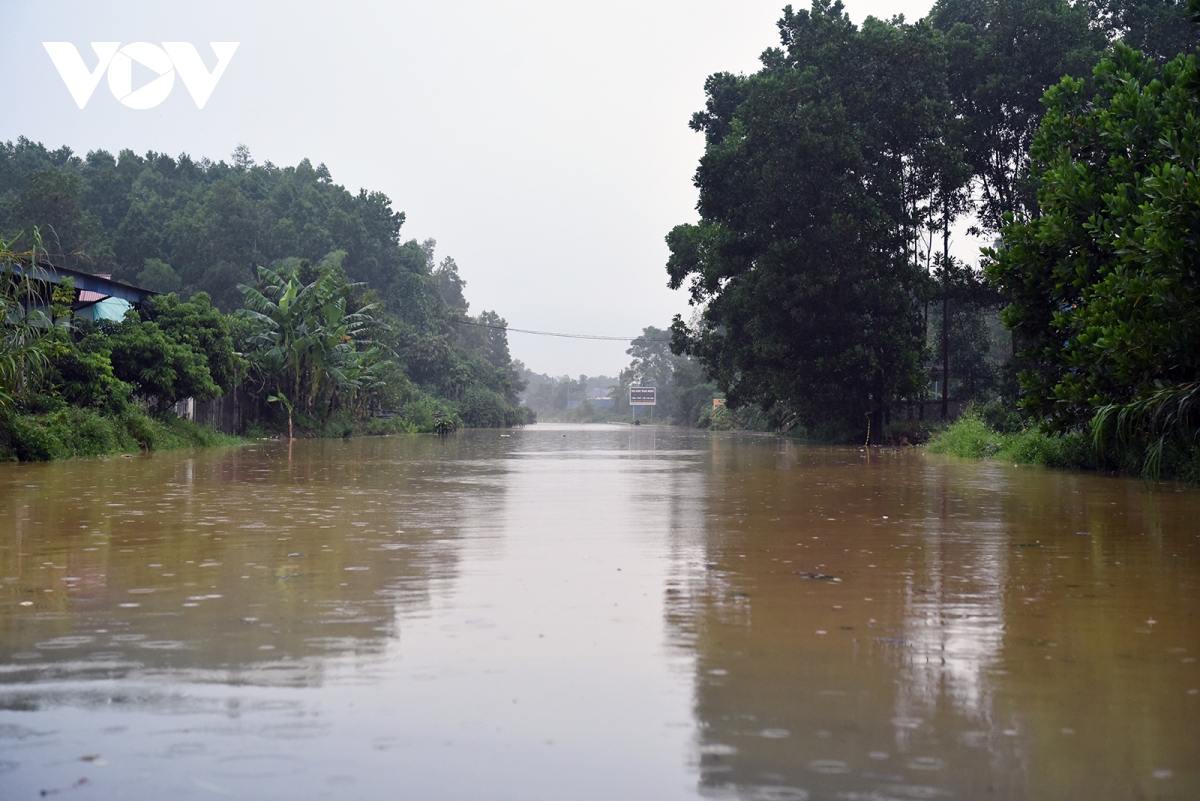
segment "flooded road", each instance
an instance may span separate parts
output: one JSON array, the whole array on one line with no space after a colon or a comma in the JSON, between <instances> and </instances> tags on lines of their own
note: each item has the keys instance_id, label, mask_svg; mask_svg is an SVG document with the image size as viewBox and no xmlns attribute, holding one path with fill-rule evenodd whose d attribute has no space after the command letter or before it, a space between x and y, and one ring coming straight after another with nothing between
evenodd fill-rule
<instances>
[{"instance_id":1,"label":"flooded road","mask_svg":"<svg viewBox=\"0 0 1200 801\"><path fill-rule=\"evenodd\" d=\"M927 455L802 447L772 438L651 428L537 425L526 430L297 443L290 461L285 444L50 465L0 465L0 799L109 799L743 799L753 801L925 799L1200 798L1200 494L1172 486Z\"/></svg>"}]
</instances>

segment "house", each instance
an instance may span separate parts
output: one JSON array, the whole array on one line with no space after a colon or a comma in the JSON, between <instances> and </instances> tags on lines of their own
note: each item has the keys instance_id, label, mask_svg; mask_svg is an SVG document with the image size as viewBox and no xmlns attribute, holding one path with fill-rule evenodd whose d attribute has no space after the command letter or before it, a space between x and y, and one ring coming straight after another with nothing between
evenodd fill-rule
<instances>
[{"instance_id":1,"label":"house","mask_svg":"<svg viewBox=\"0 0 1200 801\"><path fill-rule=\"evenodd\" d=\"M47 290L34 293L36 306L48 306L51 292L48 286L60 283L64 278L70 278L76 290L76 298L72 305L72 312L76 319L96 321L101 320L122 320L126 311L143 302L151 296L160 293L113 280L110 275L94 275L40 261L33 265L13 263L6 267L17 275L22 275L32 282L44 284Z\"/></svg>"}]
</instances>

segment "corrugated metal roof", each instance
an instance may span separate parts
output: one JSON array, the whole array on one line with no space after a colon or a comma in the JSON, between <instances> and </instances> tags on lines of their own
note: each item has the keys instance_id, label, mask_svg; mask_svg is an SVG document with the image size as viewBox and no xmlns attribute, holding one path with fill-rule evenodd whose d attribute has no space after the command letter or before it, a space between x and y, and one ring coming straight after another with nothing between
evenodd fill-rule
<instances>
[{"instance_id":1,"label":"corrugated metal roof","mask_svg":"<svg viewBox=\"0 0 1200 801\"><path fill-rule=\"evenodd\" d=\"M100 293L87 290L80 290L77 297L77 301L83 303L98 302L110 296ZM111 274L96 274L97 277L111 280Z\"/></svg>"}]
</instances>

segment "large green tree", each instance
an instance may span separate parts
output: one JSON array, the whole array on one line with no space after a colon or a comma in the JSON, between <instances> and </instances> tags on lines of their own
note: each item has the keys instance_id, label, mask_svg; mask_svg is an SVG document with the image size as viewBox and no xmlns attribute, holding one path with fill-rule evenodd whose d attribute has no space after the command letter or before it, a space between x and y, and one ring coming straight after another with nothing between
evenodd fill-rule
<instances>
[{"instance_id":1,"label":"large green tree","mask_svg":"<svg viewBox=\"0 0 1200 801\"><path fill-rule=\"evenodd\" d=\"M937 0L928 19L944 35L947 53L947 80L956 118L963 133L964 155L971 168L973 189L981 229L992 232L1000 230L1005 213L1030 213L1035 207L1035 187L1029 176L1029 151L1044 110L1040 100L1047 89L1066 75L1087 76L1106 45L1105 32L1096 20L1097 9L1087 3L1064 0Z\"/></svg>"},{"instance_id":2,"label":"large green tree","mask_svg":"<svg viewBox=\"0 0 1200 801\"><path fill-rule=\"evenodd\" d=\"M917 295L922 276L912 243L929 210L918 199L933 192L949 123L945 54L940 37L929 25L867 20L860 29L851 23L839 1L815 0L811 11L785 10L779 26L783 46L763 53L761 70L752 76L714 75L707 80L707 110L694 116L691 127L705 134L706 148L694 180L700 191L698 224L677 226L668 236L670 286L688 286L692 302L703 309L699 325L689 326L677 317L673 327L675 350L694 354L725 390L731 404L786 405L809 426L865 427L864 415L872 415L878 432L888 406L920 393L924 334Z\"/></svg>"}]
</instances>

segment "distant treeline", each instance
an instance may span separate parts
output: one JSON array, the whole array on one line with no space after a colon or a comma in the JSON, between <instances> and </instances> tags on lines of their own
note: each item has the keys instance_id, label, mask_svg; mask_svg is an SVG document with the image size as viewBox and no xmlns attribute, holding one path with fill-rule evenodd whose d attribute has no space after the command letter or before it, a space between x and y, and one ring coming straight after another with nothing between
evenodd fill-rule
<instances>
[{"instance_id":1,"label":"distant treeline","mask_svg":"<svg viewBox=\"0 0 1200 801\"><path fill-rule=\"evenodd\" d=\"M240 387L259 399L263 426L278 426L293 411L307 431L325 430L335 418L351 428L380 413L424 430L432 425L506 426L527 421L517 399L523 385L509 355L503 319L492 311L469 317L463 281L452 258L435 261L434 241L401 240L404 213L394 211L386 194L364 190L355 195L333 181L327 168L302 160L295 168L256 163L241 145L228 162L152 153L91 151L84 157L22 138L0 145L0 236L7 265L34 258L131 283L198 304L188 308L222 330L217 339L230 343L230 366L191 387L214 387L188 396L200 399ZM137 320L95 326L53 321L63 331L42 379L44 392L30 394L32 374L7 387L10 411L40 396L42 406L75 393L53 363L63 358L57 351L83 348L121 360L108 340L132 335L120 326L151 324L163 335L158 306L141 309ZM161 411L176 393L124 380L143 407ZM10 274L3 290L11 304L32 288L19 286Z\"/></svg>"}]
</instances>

